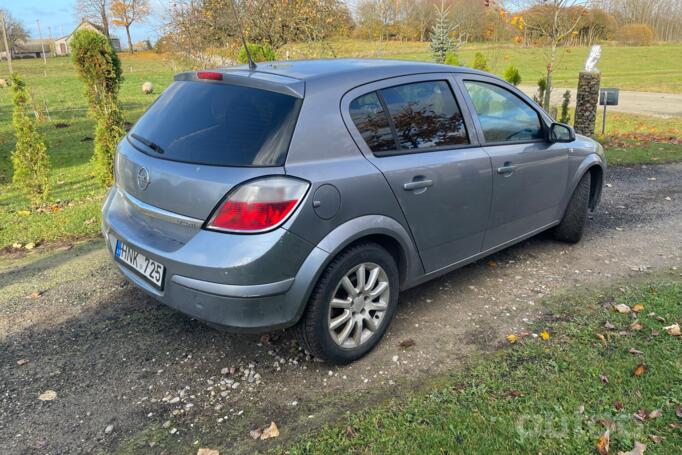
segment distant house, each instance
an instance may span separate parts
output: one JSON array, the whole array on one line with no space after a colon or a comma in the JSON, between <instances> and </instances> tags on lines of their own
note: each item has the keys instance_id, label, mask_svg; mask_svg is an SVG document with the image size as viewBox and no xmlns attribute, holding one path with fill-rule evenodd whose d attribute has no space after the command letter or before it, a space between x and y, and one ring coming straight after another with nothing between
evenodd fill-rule
<instances>
[{"instance_id":1,"label":"distant house","mask_svg":"<svg viewBox=\"0 0 682 455\"><path fill-rule=\"evenodd\" d=\"M70 53L70 42L75 32L82 29L86 29L93 30L101 34L104 34L102 29L97 25L84 19L69 35L59 38L54 41L55 55L66 55ZM121 43L119 38L115 37L110 37L110 41L113 49L117 52L121 52Z\"/></svg>"},{"instance_id":2,"label":"distant house","mask_svg":"<svg viewBox=\"0 0 682 455\"><path fill-rule=\"evenodd\" d=\"M18 59L23 58L42 58L44 52L47 56L51 55L51 48L52 42L47 39L41 40L33 39L15 43L11 50L12 58ZM0 54L0 58L6 59L6 52L3 50Z\"/></svg>"}]
</instances>

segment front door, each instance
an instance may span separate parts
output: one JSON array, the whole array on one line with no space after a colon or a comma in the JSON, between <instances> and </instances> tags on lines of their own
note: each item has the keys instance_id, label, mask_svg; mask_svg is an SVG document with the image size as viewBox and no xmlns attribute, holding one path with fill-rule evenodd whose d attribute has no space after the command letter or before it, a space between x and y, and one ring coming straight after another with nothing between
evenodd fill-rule
<instances>
[{"instance_id":1,"label":"front door","mask_svg":"<svg viewBox=\"0 0 682 455\"><path fill-rule=\"evenodd\" d=\"M491 249L528 234L540 230L557 221L561 216L561 205L568 182L568 148L566 144L553 144L546 141L545 123L539 112L518 94L494 80L483 77L463 77L461 83L469 97L469 103L475 113L484 148L491 158L493 174L493 201L483 250Z\"/></svg>"},{"instance_id":2,"label":"front door","mask_svg":"<svg viewBox=\"0 0 682 455\"><path fill-rule=\"evenodd\" d=\"M476 136L469 134L472 119L460 110L450 76L444 75L415 76L376 83L351 92L348 110L349 128L368 159L384 174L404 213L420 253L426 272L436 271L480 252L489 215L492 189L490 159L477 143Z\"/></svg>"}]
</instances>

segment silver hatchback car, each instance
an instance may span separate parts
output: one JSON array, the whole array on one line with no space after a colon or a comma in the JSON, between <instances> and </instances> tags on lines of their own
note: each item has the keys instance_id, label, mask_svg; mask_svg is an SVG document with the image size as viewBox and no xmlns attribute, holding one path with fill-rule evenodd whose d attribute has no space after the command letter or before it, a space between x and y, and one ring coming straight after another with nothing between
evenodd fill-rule
<instances>
[{"instance_id":1,"label":"silver hatchback car","mask_svg":"<svg viewBox=\"0 0 682 455\"><path fill-rule=\"evenodd\" d=\"M554 121L521 91L492 75L470 69L425 63L377 60L321 60L261 64L255 71L242 67L180 73L120 142L115 163L115 183L103 206L103 231L109 251L123 274L155 299L206 323L237 331L263 331L294 326L302 343L313 354L334 363L347 363L364 355L380 340L397 308L398 293L551 228L558 239L574 243L581 239L587 213L599 203L605 166L601 145Z\"/></svg>"}]
</instances>

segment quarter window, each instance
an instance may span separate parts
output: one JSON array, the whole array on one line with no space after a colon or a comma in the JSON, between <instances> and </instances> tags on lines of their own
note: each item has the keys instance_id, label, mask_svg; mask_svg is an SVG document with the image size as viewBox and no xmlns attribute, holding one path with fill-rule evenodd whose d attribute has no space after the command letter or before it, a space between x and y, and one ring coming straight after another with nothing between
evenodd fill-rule
<instances>
[{"instance_id":1,"label":"quarter window","mask_svg":"<svg viewBox=\"0 0 682 455\"><path fill-rule=\"evenodd\" d=\"M401 85L384 89L364 95L354 100L350 105L351 118L373 152L386 152L400 150L428 149L466 144L469 142L462 115L448 83L444 81L432 81Z\"/></svg>"},{"instance_id":2,"label":"quarter window","mask_svg":"<svg viewBox=\"0 0 682 455\"><path fill-rule=\"evenodd\" d=\"M351 118L362 135L367 144L373 152L382 152L395 150L396 144L386 115L376 92L372 92L355 99L350 106L350 110Z\"/></svg>"},{"instance_id":3,"label":"quarter window","mask_svg":"<svg viewBox=\"0 0 682 455\"><path fill-rule=\"evenodd\" d=\"M507 90L496 85L477 81L464 81L465 85L476 111L486 142L504 142L523 141L540 139L544 137L538 113L518 97Z\"/></svg>"}]
</instances>

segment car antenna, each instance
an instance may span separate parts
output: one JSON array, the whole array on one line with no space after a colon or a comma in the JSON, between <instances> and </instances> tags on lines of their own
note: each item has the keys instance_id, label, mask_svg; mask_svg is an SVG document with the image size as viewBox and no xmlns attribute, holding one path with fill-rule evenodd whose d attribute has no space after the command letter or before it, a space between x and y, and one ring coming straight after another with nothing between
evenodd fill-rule
<instances>
[{"instance_id":1,"label":"car antenna","mask_svg":"<svg viewBox=\"0 0 682 455\"><path fill-rule=\"evenodd\" d=\"M246 41L244 35L239 15L238 16L237 10L235 6L234 0L231 0L232 9L233 11L239 32L248 60L249 70L253 71L257 69L257 66L253 59L251 55Z\"/></svg>"}]
</instances>

